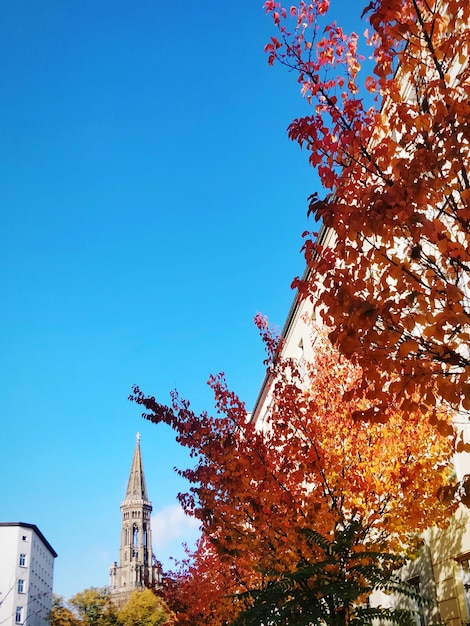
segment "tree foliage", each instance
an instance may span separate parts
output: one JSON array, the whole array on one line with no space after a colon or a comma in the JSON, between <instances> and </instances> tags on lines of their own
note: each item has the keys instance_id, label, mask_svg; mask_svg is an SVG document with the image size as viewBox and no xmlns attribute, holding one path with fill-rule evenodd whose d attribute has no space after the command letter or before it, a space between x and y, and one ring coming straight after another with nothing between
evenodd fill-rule
<instances>
[{"instance_id":1,"label":"tree foliage","mask_svg":"<svg viewBox=\"0 0 470 626\"><path fill-rule=\"evenodd\" d=\"M166 575L164 585L164 596L172 610L176 613L178 626L225 626L230 623L246 608L250 605L250 597L244 597L244 593L249 591L248 582L260 578L256 572L241 569L243 566L230 556L221 556L217 551L207 535L203 534L197 545L196 550L180 563L177 570Z\"/></svg>"},{"instance_id":2,"label":"tree foliage","mask_svg":"<svg viewBox=\"0 0 470 626\"><path fill-rule=\"evenodd\" d=\"M80 624L84 626L116 626L117 622L117 610L111 599L109 591L106 587L97 588L92 587L79 592L69 599L68 604Z\"/></svg>"},{"instance_id":3,"label":"tree foliage","mask_svg":"<svg viewBox=\"0 0 470 626\"><path fill-rule=\"evenodd\" d=\"M381 418L381 407L399 401L405 411L433 408L443 401L470 416L470 311L469 290L470 268L470 187L469 166L470 130L470 66L468 59L470 32L470 4L465 0L372 0L362 11L368 22L366 41L370 48L372 72L362 79L357 33L345 33L337 23L328 23L329 0L310 0L286 10L279 2L269 0L264 4L279 32L266 46L270 64L278 61L296 72L303 94L312 105L312 114L291 122L288 135L306 149L324 188L330 191L323 200L314 194L308 210L334 235L329 244L324 234L306 237L305 250L309 273L306 279L294 281L304 297L312 297L331 332L331 340L364 368L362 387L377 407L366 414L367 419ZM464 441L459 441L456 449L464 450Z\"/></svg>"},{"instance_id":4,"label":"tree foliage","mask_svg":"<svg viewBox=\"0 0 470 626\"><path fill-rule=\"evenodd\" d=\"M79 626L81 622L72 611L69 607L67 607L63 597L55 594L53 594L51 611L48 616L48 620L51 626Z\"/></svg>"},{"instance_id":5,"label":"tree foliage","mask_svg":"<svg viewBox=\"0 0 470 626\"><path fill-rule=\"evenodd\" d=\"M153 422L169 424L176 432L178 441L189 449L196 462L195 467L179 472L191 482L189 493L179 495L184 509L200 520L204 536L213 550L198 555L196 569L187 576L198 603L198 615L211 616L194 623L223 624L217 607L226 607L221 598L235 595L243 606L247 591L263 589L270 579L288 576L306 563L315 564L321 556L306 532L313 529L328 542L351 526L360 529L355 535L354 549L364 554L390 551L402 553L416 549L416 533L434 524L444 525L456 504L442 502L435 495L450 482L449 462L452 452L452 430L444 413L439 418L448 424L448 433L444 436L413 412L404 416L391 407L384 411L382 423L369 424L354 421L353 415L369 403L360 389L361 372L340 355L327 341L317 340L314 364L310 368L307 384L295 361L281 358L271 329L264 318L258 316L257 321L265 342L274 383L272 407L262 431L250 422L243 403L227 386L223 375L211 377L209 383L214 393L217 412L215 416L193 413L189 403L174 393L172 405L166 406L135 388L133 399L146 408L145 417ZM215 588L212 606L208 600ZM212 574L212 586L205 584ZM200 581L202 596L197 596ZM225 567L225 579L219 571Z\"/></svg>"},{"instance_id":6,"label":"tree foliage","mask_svg":"<svg viewBox=\"0 0 470 626\"><path fill-rule=\"evenodd\" d=\"M392 572L403 560L395 555L379 552L363 552L356 549L357 540L363 531L359 522L352 522L347 528L336 530L332 539L328 540L313 530L305 530L307 541L318 549L318 560L300 562L294 571L272 576L265 586L251 593L253 603L235 619L234 626L257 626L261 624L300 626L308 624L322 624L328 626L344 626L350 624L357 626L369 626L373 620L400 626L415 626L416 618L412 609L368 606L364 601L373 591L380 590L406 597L419 605L423 604L423 599L411 585Z\"/></svg>"},{"instance_id":7,"label":"tree foliage","mask_svg":"<svg viewBox=\"0 0 470 626\"><path fill-rule=\"evenodd\" d=\"M49 617L49 623L53 626L162 626L166 624L170 626L174 623L174 616L168 608L162 598L158 597L149 589L135 592L121 610L117 609L111 598L108 588L104 587L99 588L91 587L76 594L65 602L62 596L54 596L52 607Z\"/></svg>"},{"instance_id":8,"label":"tree foliage","mask_svg":"<svg viewBox=\"0 0 470 626\"><path fill-rule=\"evenodd\" d=\"M174 622L173 616L164 602L161 598L156 596L149 588L142 591L135 591L123 608L119 611L118 618L119 624L123 626L161 626L166 625L171 626Z\"/></svg>"}]
</instances>

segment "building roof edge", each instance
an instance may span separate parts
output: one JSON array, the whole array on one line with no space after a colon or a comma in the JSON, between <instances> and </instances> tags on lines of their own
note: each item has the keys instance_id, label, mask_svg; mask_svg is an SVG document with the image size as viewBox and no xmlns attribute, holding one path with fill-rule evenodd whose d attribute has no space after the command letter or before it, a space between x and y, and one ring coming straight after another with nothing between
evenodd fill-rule
<instances>
[{"instance_id":1,"label":"building roof edge","mask_svg":"<svg viewBox=\"0 0 470 626\"><path fill-rule=\"evenodd\" d=\"M0 527L22 527L31 529L35 531L35 532L54 557L55 559L58 555L57 552L54 550L49 542L43 534L35 524L28 523L22 522L0 522Z\"/></svg>"}]
</instances>

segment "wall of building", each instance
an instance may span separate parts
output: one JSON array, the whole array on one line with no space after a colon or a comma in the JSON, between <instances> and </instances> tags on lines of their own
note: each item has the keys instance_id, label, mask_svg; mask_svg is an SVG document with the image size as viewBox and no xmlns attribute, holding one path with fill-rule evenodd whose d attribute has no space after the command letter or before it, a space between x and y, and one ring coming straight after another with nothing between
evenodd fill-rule
<instances>
[{"instance_id":1,"label":"wall of building","mask_svg":"<svg viewBox=\"0 0 470 626\"><path fill-rule=\"evenodd\" d=\"M2 565L0 568L0 623L8 625L14 623L15 617L15 609L17 601L16 585L18 578L18 558L19 558L17 537L18 533L16 527L4 527L0 529L0 562Z\"/></svg>"},{"instance_id":2,"label":"wall of building","mask_svg":"<svg viewBox=\"0 0 470 626\"><path fill-rule=\"evenodd\" d=\"M46 626L47 618L52 606L54 559L57 555L44 540L42 535L34 525L0 523L0 625L5 626L21 625L34 626Z\"/></svg>"}]
</instances>

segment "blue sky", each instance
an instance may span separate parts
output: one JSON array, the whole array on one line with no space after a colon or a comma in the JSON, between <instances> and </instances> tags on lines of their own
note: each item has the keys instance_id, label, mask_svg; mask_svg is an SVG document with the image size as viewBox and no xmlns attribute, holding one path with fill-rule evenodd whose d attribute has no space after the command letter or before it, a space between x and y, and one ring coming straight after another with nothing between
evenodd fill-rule
<instances>
[{"instance_id":1,"label":"blue sky","mask_svg":"<svg viewBox=\"0 0 470 626\"><path fill-rule=\"evenodd\" d=\"M181 541L193 542L196 528L178 514L176 495L187 487L172 469L187 467L188 460L168 429L145 422L127 398L134 383L165 402L175 387L199 410L213 406L206 382L210 373L225 371L230 384L251 408L263 379L263 349L252 320L259 310L281 326L292 301L291 279L302 271L301 234L306 228L306 198L318 187L305 155L286 138L289 121L309 110L300 97L296 77L281 68L269 68L262 48L274 31L258 0L244 0L240 3L162 3L155 0L41 0L4 0L0 6L0 177L2 297L0 320L3 331L0 413L2 421L0 472L3 477L0 520L36 523L57 551L54 591L67 597L87 587L107 585L109 565L118 558L121 501L125 492L137 431L142 432L141 446L149 494L154 506L154 550L167 568L170 555L181 556ZM350 7L342 0L337 8Z\"/></svg>"}]
</instances>

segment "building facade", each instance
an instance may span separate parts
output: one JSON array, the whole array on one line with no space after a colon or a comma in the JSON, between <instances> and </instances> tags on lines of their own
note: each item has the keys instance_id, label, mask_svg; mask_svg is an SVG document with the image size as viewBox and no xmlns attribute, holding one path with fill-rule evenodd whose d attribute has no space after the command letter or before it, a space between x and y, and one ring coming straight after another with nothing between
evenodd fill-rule
<instances>
[{"instance_id":1,"label":"building facade","mask_svg":"<svg viewBox=\"0 0 470 626\"><path fill-rule=\"evenodd\" d=\"M121 505L121 533L119 555L119 562L114 562L110 569L110 592L114 603L118 606L123 606L128 600L134 591L142 590L146 588L154 588L160 584L161 574L159 565L154 563L151 539L151 519L152 505L148 497L140 449L140 436L137 432L136 443L125 498Z\"/></svg>"},{"instance_id":2,"label":"building facade","mask_svg":"<svg viewBox=\"0 0 470 626\"><path fill-rule=\"evenodd\" d=\"M0 625L5 626L15 626L19 625L34 626L47 626L47 620L52 604L52 599L54 564L57 554L36 525L20 522L0 522Z\"/></svg>"}]
</instances>

